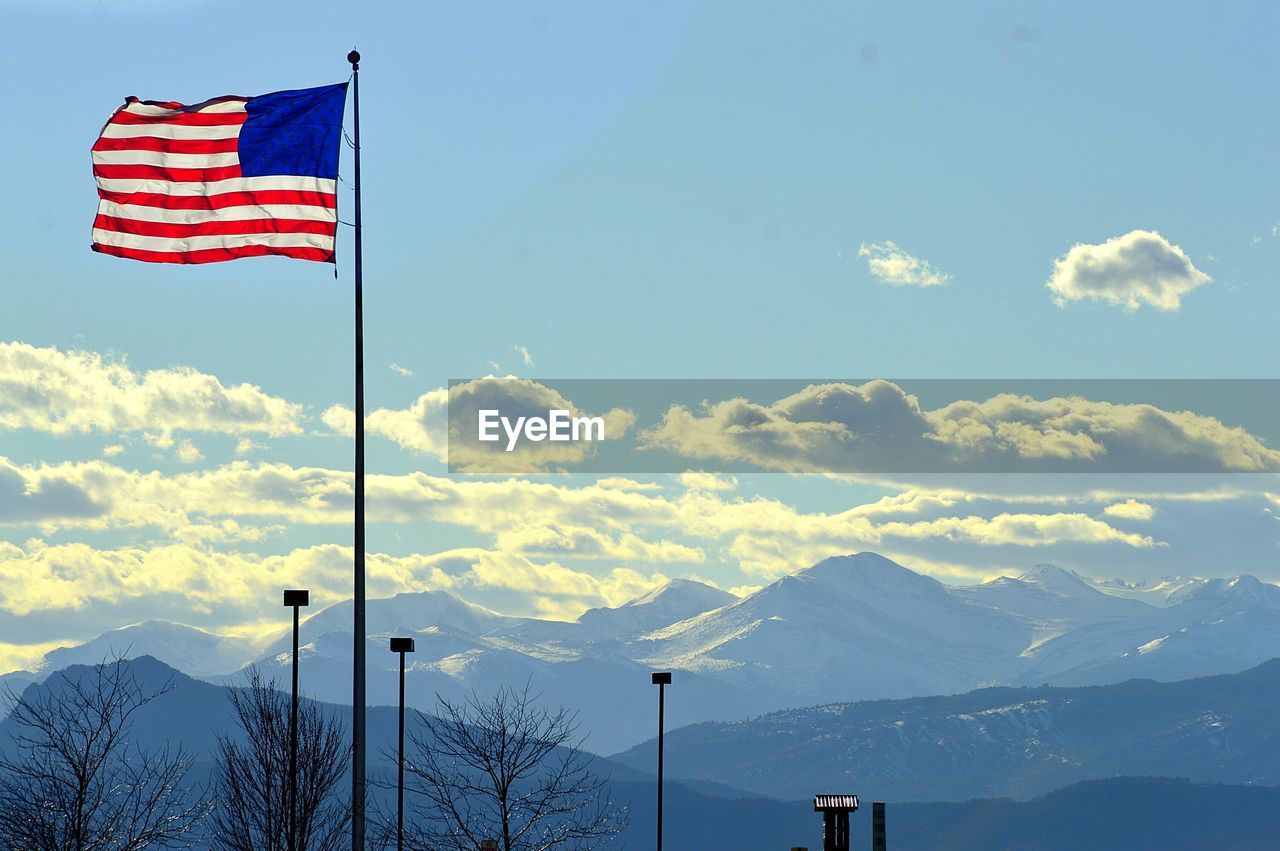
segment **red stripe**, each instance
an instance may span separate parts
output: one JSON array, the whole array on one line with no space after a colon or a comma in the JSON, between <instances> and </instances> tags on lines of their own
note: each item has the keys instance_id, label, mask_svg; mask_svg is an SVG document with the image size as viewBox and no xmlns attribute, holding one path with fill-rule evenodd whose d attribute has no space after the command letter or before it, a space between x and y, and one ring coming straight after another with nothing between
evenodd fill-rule
<instances>
[{"instance_id":1,"label":"red stripe","mask_svg":"<svg viewBox=\"0 0 1280 851\"><path fill-rule=\"evenodd\" d=\"M186 104L179 102L151 100L141 100L136 97L127 97L122 109L127 108L135 103L142 105L170 109L188 109L194 111L199 111L207 108L212 105L230 102L246 103L250 99L242 96L229 95L212 98L195 104Z\"/></svg>"},{"instance_id":2,"label":"red stripe","mask_svg":"<svg viewBox=\"0 0 1280 851\"><path fill-rule=\"evenodd\" d=\"M206 154L236 152L238 148L238 138L215 139L205 140L169 139L153 137L109 138L104 137L97 140L92 149L94 151L127 151L140 150L187 154Z\"/></svg>"},{"instance_id":3,"label":"red stripe","mask_svg":"<svg viewBox=\"0 0 1280 851\"><path fill-rule=\"evenodd\" d=\"M334 236L336 231L336 222L268 218L245 220L219 220L189 224L155 222L98 215L95 220L94 228L142 236L177 238L212 235L231 235L277 233L307 233Z\"/></svg>"},{"instance_id":4,"label":"red stripe","mask_svg":"<svg viewBox=\"0 0 1280 851\"><path fill-rule=\"evenodd\" d=\"M211 182L242 177L240 165L205 168L167 168L160 166L140 164L94 164L94 176L109 179L129 179L160 180L172 182Z\"/></svg>"},{"instance_id":5,"label":"red stripe","mask_svg":"<svg viewBox=\"0 0 1280 851\"><path fill-rule=\"evenodd\" d=\"M225 261L246 257L276 255L322 262L334 262L334 252L312 247L276 247L264 245L251 245L234 248L203 249L185 252L166 252L145 250L93 243L92 248L97 252L147 262L183 264L199 264Z\"/></svg>"},{"instance_id":6,"label":"red stripe","mask_svg":"<svg viewBox=\"0 0 1280 851\"><path fill-rule=\"evenodd\" d=\"M195 210L213 210L236 206L248 206L286 204L316 206L336 210L337 194L308 191L284 190L262 190L229 192L203 196L178 196L141 192L133 193L99 190L101 199L122 204L129 204L166 209Z\"/></svg>"},{"instance_id":7,"label":"red stripe","mask_svg":"<svg viewBox=\"0 0 1280 851\"><path fill-rule=\"evenodd\" d=\"M248 114L244 112L221 113L207 112L181 111L168 115L140 115L121 110L112 116L110 123L117 125L173 124L191 126L228 126L241 125L247 120Z\"/></svg>"}]
</instances>

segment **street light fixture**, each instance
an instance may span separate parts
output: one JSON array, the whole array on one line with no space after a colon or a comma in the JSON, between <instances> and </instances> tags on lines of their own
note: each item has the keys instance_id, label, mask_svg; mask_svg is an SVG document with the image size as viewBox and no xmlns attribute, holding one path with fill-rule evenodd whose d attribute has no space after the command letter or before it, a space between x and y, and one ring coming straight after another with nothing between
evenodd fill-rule
<instances>
[{"instance_id":1,"label":"street light fixture","mask_svg":"<svg viewBox=\"0 0 1280 851\"><path fill-rule=\"evenodd\" d=\"M662 827L663 811L664 727L665 687L672 682L672 674L668 672L654 672L651 677L652 683L659 686L658 737L657 809L657 851L661 851L663 832Z\"/></svg>"},{"instance_id":2,"label":"street light fixture","mask_svg":"<svg viewBox=\"0 0 1280 851\"><path fill-rule=\"evenodd\" d=\"M404 791L404 748L405 726L404 721L405 699L405 655L415 651L414 639L405 637L392 637L389 642L391 652L399 654L399 733L398 756L397 813L397 851L403 851Z\"/></svg>"},{"instance_id":3,"label":"street light fixture","mask_svg":"<svg viewBox=\"0 0 1280 851\"><path fill-rule=\"evenodd\" d=\"M294 589L283 591L283 605L293 609L292 678L290 728L290 746L288 848L292 851L297 851L296 832L297 802L297 759L298 737L298 695L299 673L299 608L309 606L309 590Z\"/></svg>"}]
</instances>

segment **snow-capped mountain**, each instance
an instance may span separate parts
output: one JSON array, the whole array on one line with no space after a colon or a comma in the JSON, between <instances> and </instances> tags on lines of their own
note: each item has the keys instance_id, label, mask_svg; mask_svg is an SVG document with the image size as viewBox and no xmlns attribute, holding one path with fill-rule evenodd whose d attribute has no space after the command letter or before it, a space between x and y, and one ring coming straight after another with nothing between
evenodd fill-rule
<instances>
[{"instance_id":1,"label":"snow-capped mountain","mask_svg":"<svg viewBox=\"0 0 1280 851\"><path fill-rule=\"evenodd\" d=\"M1175 604L1187 593L1210 581L1202 578L1181 576L1168 576L1163 578L1142 580L1130 582L1120 579L1103 580L1099 581L1089 580L1100 590L1112 596L1119 596L1137 600L1159 607L1164 607Z\"/></svg>"},{"instance_id":2,"label":"snow-capped mountain","mask_svg":"<svg viewBox=\"0 0 1280 851\"><path fill-rule=\"evenodd\" d=\"M684 579L675 579L619 607L613 608L596 608L589 610L578 618L578 623L599 631L604 635L623 636L634 636L672 624L729 604L737 600L734 595L703 583Z\"/></svg>"},{"instance_id":3,"label":"snow-capped mountain","mask_svg":"<svg viewBox=\"0 0 1280 851\"><path fill-rule=\"evenodd\" d=\"M633 640L652 628L692 616L738 598L699 582L675 580L617 608L592 609L573 623L503 616L441 591L404 594L367 602L367 701L374 704L394 704L398 695L398 658L389 652L390 636L414 637L416 651L406 659L406 699L411 705L430 710L438 695L455 701L473 691L484 694L500 686L529 684L549 702L574 708L593 748L603 753L639 739L650 726L652 711L648 669L629 648ZM303 623L300 629L300 685L305 694L325 701L351 702L352 613L350 601L325 609ZM673 724L760 711L767 705L732 683L692 674L684 677L682 704L669 714ZM284 636L253 660L255 667L283 681L290 675L290 636ZM235 681L238 673L219 680Z\"/></svg>"},{"instance_id":4,"label":"snow-capped mountain","mask_svg":"<svg viewBox=\"0 0 1280 851\"><path fill-rule=\"evenodd\" d=\"M951 592L988 606L1014 613L1035 623L1048 631L1059 633L1090 623L1144 613L1150 609L1140 601L1106 593L1080 574L1049 564L1041 564L1017 577L1000 577L980 585L953 587Z\"/></svg>"},{"instance_id":5,"label":"snow-capped mountain","mask_svg":"<svg viewBox=\"0 0 1280 851\"><path fill-rule=\"evenodd\" d=\"M653 719L649 669L677 671L668 707L669 724L740 718L768 710L834 701L954 693L989 684L1104 684L1141 676L1165 680L1244 670L1280 654L1280 589L1246 575L1229 580L1172 579L1146 584L1099 582L1050 564L974 586L949 586L871 552L832 558L791 574L741 599L702 583L679 579L619 607L591 609L573 623L504 616L441 591L404 594L367 603L368 700L374 704L395 702L399 661L387 649L390 635L414 636L417 651L408 658L407 693L411 704L429 709L437 694L451 698L527 681L548 700L574 707L596 750L618 749L647 736ZM153 656L197 676L219 682L237 679L248 663L286 678L290 661L288 633L263 646L170 624L147 623L115 631L79 647L53 651L39 667L38 676L76 662L97 662L114 651ZM302 691L319 699L349 703L351 691L351 602L317 611L301 625Z\"/></svg>"},{"instance_id":6,"label":"snow-capped mountain","mask_svg":"<svg viewBox=\"0 0 1280 851\"><path fill-rule=\"evenodd\" d=\"M1164 608L1151 608L1131 618L1085 625L1047 641L1026 653L1028 667L1009 682L1032 684L1046 683L1087 685L1139 677L1167 680L1242 670L1280 655L1280 589L1248 575L1229 580L1214 579L1186 585Z\"/></svg>"},{"instance_id":7,"label":"snow-capped mountain","mask_svg":"<svg viewBox=\"0 0 1280 851\"><path fill-rule=\"evenodd\" d=\"M818 702L838 693L854 698L933 693L965 689L988 678L992 665L1005 666L1027 640L1027 626L1015 615L968 600L936 580L920 575L872 552L855 556L829 559L776 582L743 599L643 636L634 644L636 652L653 665L707 673L743 686L784 694L794 703Z\"/></svg>"},{"instance_id":8,"label":"snow-capped mountain","mask_svg":"<svg viewBox=\"0 0 1280 851\"><path fill-rule=\"evenodd\" d=\"M150 656L193 677L208 678L238 669L248 663L262 650L263 642L259 639L220 635L183 625L151 620L109 631L81 645L58 648L47 653L31 672L36 680L73 665L94 665L117 656L132 658Z\"/></svg>"}]
</instances>

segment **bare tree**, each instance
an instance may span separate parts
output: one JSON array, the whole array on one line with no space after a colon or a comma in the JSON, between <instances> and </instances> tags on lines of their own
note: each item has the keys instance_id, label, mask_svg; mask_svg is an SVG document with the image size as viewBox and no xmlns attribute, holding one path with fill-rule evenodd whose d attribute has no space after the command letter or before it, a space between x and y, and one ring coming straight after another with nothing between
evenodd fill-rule
<instances>
[{"instance_id":1,"label":"bare tree","mask_svg":"<svg viewBox=\"0 0 1280 851\"><path fill-rule=\"evenodd\" d=\"M520 690L505 688L486 700L475 694L458 703L438 697L436 715L418 713L419 729L412 734L406 756L406 799L417 799L425 806L415 807L413 824L406 826L406 847L420 851L479 851L483 839L496 839L502 851L582 851L603 845L625 827L628 811L610 799L606 780L591 770L592 757L582 750L575 716L564 709L549 710L538 707L528 683Z\"/></svg>"},{"instance_id":2,"label":"bare tree","mask_svg":"<svg viewBox=\"0 0 1280 851\"><path fill-rule=\"evenodd\" d=\"M230 700L245 741L231 736L219 736L216 776L217 803L209 836L209 846L224 851L285 851L288 847L289 802L288 798L290 697L252 668L247 688L230 689ZM348 764L349 748L343 725L314 702L303 702L298 709L297 851L334 851L349 843L350 806L339 794L338 787Z\"/></svg>"},{"instance_id":3,"label":"bare tree","mask_svg":"<svg viewBox=\"0 0 1280 851\"><path fill-rule=\"evenodd\" d=\"M143 687L120 656L95 667L64 672L42 685L28 687L21 696L7 695L8 722L12 727L12 745L0 759L0 847L30 851L133 851L148 848L189 848L195 843L197 826L209 810L205 799L185 783L192 760L182 746L146 750L131 738L138 711L173 688L171 681L154 690Z\"/></svg>"}]
</instances>

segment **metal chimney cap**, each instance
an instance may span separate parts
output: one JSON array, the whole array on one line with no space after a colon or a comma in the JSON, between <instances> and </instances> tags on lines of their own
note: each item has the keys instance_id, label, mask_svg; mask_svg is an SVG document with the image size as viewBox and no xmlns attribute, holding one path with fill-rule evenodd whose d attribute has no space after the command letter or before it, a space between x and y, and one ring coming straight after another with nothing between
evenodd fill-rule
<instances>
[{"instance_id":1,"label":"metal chimney cap","mask_svg":"<svg viewBox=\"0 0 1280 851\"><path fill-rule=\"evenodd\" d=\"M826 810L851 812L857 810L859 806L859 800L857 795L814 795L814 812L828 811Z\"/></svg>"}]
</instances>

